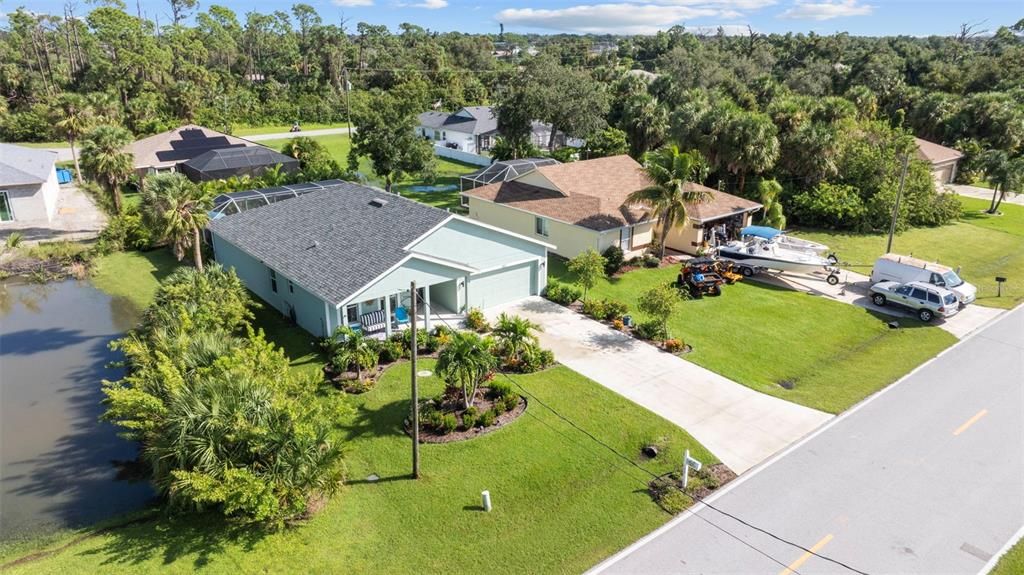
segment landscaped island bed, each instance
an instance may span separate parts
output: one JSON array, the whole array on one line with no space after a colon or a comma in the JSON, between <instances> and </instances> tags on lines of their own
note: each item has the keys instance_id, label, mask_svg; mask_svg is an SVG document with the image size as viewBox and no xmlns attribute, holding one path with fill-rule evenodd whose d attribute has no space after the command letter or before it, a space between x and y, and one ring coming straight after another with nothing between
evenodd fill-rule
<instances>
[{"instance_id":1,"label":"landscaped island bed","mask_svg":"<svg viewBox=\"0 0 1024 575\"><path fill-rule=\"evenodd\" d=\"M934 228L914 228L898 234L893 241L893 252L962 268L962 277L978 287L977 305L1009 309L1024 301L1024 206L1003 203L1000 208L1002 215L990 215L981 213L991 205L988 200L960 197L964 210L961 222ZM876 259L886 251L887 234L858 234L847 232L801 231L799 237L827 244L850 269L868 276ZM1006 277L1008 281L1003 285L1002 297L996 297L997 291L996 276Z\"/></svg>"},{"instance_id":2,"label":"landscaped island bed","mask_svg":"<svg viewBox=\"0 0 1024 575\"><path fill-rule=\"evenodd\" d=\"M827 299L751 281L742 281L723 290L723 296L684 301L668 321L670 335L694 347L684 358L753 389L823 411L839 413L902 376L956 341L955 337L938 328L907 319L899 319L902 329L892 330L886 324L894 318ZM626 303L635 317L644 317L636 312L638 296L655 286L674 282L679 271L678 264L654 269L636 269L613 278L601 278L588 297L605 298ZM561 259L552 256L548 267L552 276L569 282L572 278Z\"/></svg>"}]
</instances>

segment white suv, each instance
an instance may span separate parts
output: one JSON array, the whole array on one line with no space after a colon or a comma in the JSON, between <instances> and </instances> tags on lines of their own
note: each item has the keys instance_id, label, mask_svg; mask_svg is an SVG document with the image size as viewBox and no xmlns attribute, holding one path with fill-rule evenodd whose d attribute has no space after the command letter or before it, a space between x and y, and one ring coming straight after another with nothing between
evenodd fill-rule
<instances>
[{"instance_id":1,"label":"white suv","mask_svg":"<svg viewBox=\"0 0 1024 575\"><path fill-rule=\"evenodd\" d=\"M947 318L957 313L960 308L957 296L952 291L924 282L912 282L903 284L893 281L881 281L871 286L873 304L881 307L891 303L914 311L922 322L929 322L936 317Z\"/></svg>"}]
</instances>

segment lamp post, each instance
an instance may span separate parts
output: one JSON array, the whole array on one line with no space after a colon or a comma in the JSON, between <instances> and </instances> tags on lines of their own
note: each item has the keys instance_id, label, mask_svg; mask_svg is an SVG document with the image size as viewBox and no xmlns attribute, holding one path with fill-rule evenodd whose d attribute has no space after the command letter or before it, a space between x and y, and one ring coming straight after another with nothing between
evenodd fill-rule
<instances>
[{"instance_id":1,"label":"lamp post","mask_svg":"<svg viewBox=\"0 0 1024 575\"><path fill-rule=\"evenodd\" d=\"M410 286L411 302L410 306L411 352L411 374L412 418L412 475L414 479L419 479L419 420L418 397L417 366L417 300L416 281L411 281Z\"/></svg>"}]
</instances>

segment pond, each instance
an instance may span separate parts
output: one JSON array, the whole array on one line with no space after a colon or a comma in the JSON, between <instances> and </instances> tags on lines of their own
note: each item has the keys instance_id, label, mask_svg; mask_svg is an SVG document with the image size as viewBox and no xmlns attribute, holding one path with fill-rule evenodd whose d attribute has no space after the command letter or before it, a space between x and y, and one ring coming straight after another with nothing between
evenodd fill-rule
<instances>
[{"instance_id":1,"label":"pond","mask_svg":"<svg viewBox=\"0 0 1024 575\"><path fill-rule=\"evenodd\" d=\"M13 540L64 528L80 527L143 506L154 494L146 481L119 480L119 463L136 459L137 446L118 437L115 426L97 421L102 411L100 380L119 378L120 370L107 366L119 356L108 348L108 343L135 325L139 313L128 300L112 298L87 283L71 280L46 284L27 284L8 281L0 287L0 510L0 540Z\"/></svg>"}]
</instances>

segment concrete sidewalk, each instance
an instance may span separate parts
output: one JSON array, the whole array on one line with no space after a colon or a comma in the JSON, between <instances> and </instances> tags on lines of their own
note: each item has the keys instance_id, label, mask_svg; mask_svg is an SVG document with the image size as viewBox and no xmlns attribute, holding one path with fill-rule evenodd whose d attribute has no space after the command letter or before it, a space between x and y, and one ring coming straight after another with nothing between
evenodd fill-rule
<instances>
[{"instance_id":1,"label":"concrete sidewalk","mask_svg":"<svg viewBox=\"0 0 1024 575\"><path fill-rule=\"evenodd\" d=\"M715 373L628 336L561 306L538 297L532 297L517 303L485 310L491 319L503 311L528 318L542 326L544 330L539 336L543 346L552 350L559 362L682 427L737 473L742 473L809 433L830 419L831 415L756 392Z\"/></svg>"},{"instance_id":2,"label":"concrete sidewalk","mask_svg":"<svg viewBox=\"0 0 1024 575\"><path fill-rule=\"evenodd\" d=\"M992 189L975 186L956 184L949 184L945 186L962 196L992 201L993 193ZM1024 205L1024 193L1007 192L1003 203L1020 205Z\"/></svg>"}]
</instances>

